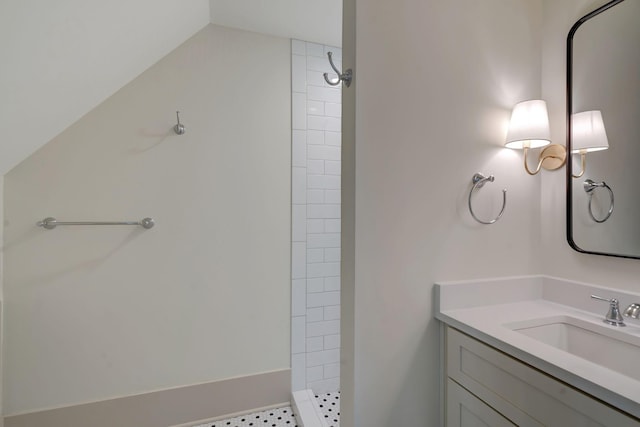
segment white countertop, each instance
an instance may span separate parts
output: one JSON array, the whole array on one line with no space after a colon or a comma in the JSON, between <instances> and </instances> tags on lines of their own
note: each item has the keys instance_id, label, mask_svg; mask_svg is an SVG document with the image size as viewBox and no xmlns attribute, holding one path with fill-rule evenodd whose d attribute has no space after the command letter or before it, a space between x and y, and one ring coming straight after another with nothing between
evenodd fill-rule
<instances>
[{"instance_id":1,"label":"white countertop","mask_svg":"<svg viewBox=\"0 0 640 427\"><path fill-rule=\"evenodd\" d=\"M504 325L535 319L558 316L571 316L600 326L608 307L607 303L591 300L590 295L595 294L605 297L618 299L622 311L629 303L640 302L640 294L545 276L520 277L435 284L435 314L439 320L539 369L620 409L640 418L640 381L536 340L511 329ZM610 327L640 338L640 320L624 318L628 326L623 328Z\"/></svg>"}]
</instances>

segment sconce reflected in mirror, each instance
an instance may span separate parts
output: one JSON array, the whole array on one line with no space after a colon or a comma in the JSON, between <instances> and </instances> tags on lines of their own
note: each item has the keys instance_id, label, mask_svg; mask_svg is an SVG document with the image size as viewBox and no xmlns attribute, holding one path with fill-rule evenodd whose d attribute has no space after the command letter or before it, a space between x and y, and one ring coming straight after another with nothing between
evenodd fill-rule
<instances>
[{"instance_id":1,"label":"sconce reflected in mirror","mask_svg":"<svg viewBox=\"0 0 640 427\"><path fill-rule=\"evenodd\" d=\"M542 100L527 100L519 103L513 108L505 145L508 148L524 150L524 166L526 171L531 175L535 175L543 168L550 170L555 170L561 168L566 163L566 151L565 147L557 144L551 144L550 137L549 123L546 102ZM529 168L528 161L528 153L530 149L544 147L539 155L537 167L533 171Z\"/></svg>"},{"instance_id":2,"label":"sconce reflected in mirror","mask_svg":"<svg viewBox=\"0 0 640 427\"><path fill-rule=\"evenodd\" d=\"M578 178L584 175L586 167L586 153L604 150L609 148L608 138L607 137L601 112L597 110L574 113L571 118L572 147L571 154L581 154L581 171L577 174L572 174L573 178Z\"/></svg>"}]
</instances>

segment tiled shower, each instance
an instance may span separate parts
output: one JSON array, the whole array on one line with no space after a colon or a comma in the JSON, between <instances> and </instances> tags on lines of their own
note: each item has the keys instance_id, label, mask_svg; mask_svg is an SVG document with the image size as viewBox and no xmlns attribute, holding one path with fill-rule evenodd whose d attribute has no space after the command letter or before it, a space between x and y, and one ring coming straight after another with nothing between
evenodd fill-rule
<instances>
[{"instance_id":1,"label":"tiled shower","mask_svg":"<svg viewBox=\"0 0 640 427\"><path fill-rule=\"evenodd\" d=\"M327 59L327 52L331 51L337 67L341 67L341 49L292 39L292 269L292 391L310 389L317 394L339 391L340 333L340 255L341 167L341 86L332 87L324 81L323 73L328 72L331 78L336 79Z\"/></svg>"}]
</instances>

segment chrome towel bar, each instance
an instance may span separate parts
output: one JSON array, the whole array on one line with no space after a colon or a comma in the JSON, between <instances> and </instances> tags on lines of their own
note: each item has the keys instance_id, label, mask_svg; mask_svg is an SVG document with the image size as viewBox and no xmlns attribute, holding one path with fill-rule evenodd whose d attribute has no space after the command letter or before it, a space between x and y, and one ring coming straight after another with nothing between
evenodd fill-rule
<instances>
[{"instance_id":1,"label":"chrome towel bar","mask_svg":"<svg viewBox=\"0 0 640 427\"><path fill-rule=\"evenodd\" d=\"M42 227L49 230L56 228L56 226L61 225L65 226L68 225L137 225L141 226L146 229L152 228L155 224L153 218L146 217L139 221L106 222L100 221L88 221L84 222L76 221L69 221L65 222L56 220L57 219L52 217L48 217L36 223L37 226Z\"/></svg>"}]
</instances>

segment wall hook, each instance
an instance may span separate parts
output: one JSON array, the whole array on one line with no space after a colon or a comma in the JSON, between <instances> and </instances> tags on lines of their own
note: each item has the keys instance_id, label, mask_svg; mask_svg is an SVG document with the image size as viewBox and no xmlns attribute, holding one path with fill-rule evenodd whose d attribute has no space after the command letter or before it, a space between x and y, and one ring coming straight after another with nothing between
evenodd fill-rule
<instances>
[{"instance_id":1,"label":"wall hook","mask_svg":"<svg viewBox=\"0 0 640 427\"><path fill-rule=\"evenodd\" d=\"M468 199L468 207L471 214L474 219L478 222L486 225L493 224L499 220L504 212L506 205L506 194L507 190L503 188L503 204L501 209L497 217L489 221L485 221L478 218L473 211L471 199L474 192L476 190L483 187L486 182L493 182L495 178L492 174L488 177L486 177L481 173L476 173L472 178L473 187L471 188Z\"/></svg>"},{"instance_id":2,"label":"wall hook","mask_svg":"<svg viewBox=\"0 0 640 427\"><path fill-rule=\"evenodd\" d=\"M332 59L332 52L326 52L331 66L334 71L338 76L337 80L331 81L328 76L328 72L323 74L325 80L329 85L334 86L338 86L342 80L347 88L350 86L352 78L352 70L348 69L343 73L340 72L335 65Z\"/></svg>"},{"instance_id":3,"label":"wall hook","mask_svg":"<svg viewBox=\"0 0 640 427\"><path fill-rule=\"evenodd\" d=\"M177 121L177 123L173 128L176 134L181 135L183 135L185 132L185 127L184 125L180 123L179 112L180 111L176 111Z\"/></svg>"}]
</instances>

